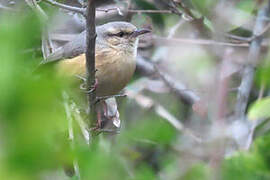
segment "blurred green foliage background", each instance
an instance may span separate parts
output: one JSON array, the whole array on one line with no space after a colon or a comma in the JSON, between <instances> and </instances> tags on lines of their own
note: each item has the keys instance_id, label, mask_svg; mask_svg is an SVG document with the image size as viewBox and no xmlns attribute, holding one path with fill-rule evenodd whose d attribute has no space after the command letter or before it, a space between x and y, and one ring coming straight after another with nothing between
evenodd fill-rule
<instances>
[{"instance_id":1,"label":"blurred green foliage background","mask_svg":"<svg viewBox=\"0 0 270 180\"><path fill-rule=\"evenodd\" d=\"M177 144L189 143L184 141L185 137L167 122L158 116L152 111L136 107L133 101L129 99L123 100L121 107L121 120L129 119L122 129L120 134L113 140L105 135L100 135L97 141L92 144L90 149L79 136L73 148L68 139L68 122L62 100L62 91L66 88L68 83L54 76L53 71L42 74L33 73L42 58L40 47L42 30L45 26L31 9L26 9L22 15L1 12L0 21L0 179L7 180L66 179L80 179L76 176L69 178L64 174L63 169L73 164L74 158L79 164L81 179L97 180L106 179L136 179L140 180L161 179L207 180L215 178L213 170L207 158L200 160L190 157L177 148ZM264 135L258 137L249 151L239 151L221 160L220 177L225 180L270 180L270 134L267 130ZM192 0L192 9L201 15L205 15L211 22L212 18L208 16L218 1L204 0L206 1ZM175 17L163 15L150 16L158 29L162 32L162 28L170 28L170 22L174 23ZM185 113L185 107L181 104L179 105L171 95L166 95L168 109L174 114L178 116ZM263 67L257 77L259 85L261 79L269 85L269 65L267 68ZM249 12L253 12L253 1L240 1L237 7ZM136 0L137 7L143 9L153 9L156 7L152 3L141 0ZM195 145L182 150L186 152L198 146ZM185 164L190 158L192 162ZM269 108L269 103L265 106Z\"/></svg>"}]
</instances>

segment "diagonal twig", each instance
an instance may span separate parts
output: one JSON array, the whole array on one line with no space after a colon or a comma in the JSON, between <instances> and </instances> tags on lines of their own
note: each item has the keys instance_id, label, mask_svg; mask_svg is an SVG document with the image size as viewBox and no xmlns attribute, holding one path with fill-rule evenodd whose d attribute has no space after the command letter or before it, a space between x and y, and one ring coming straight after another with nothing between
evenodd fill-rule
<instances>
[{"instance_id":1,"label":"diagonal twig","mask_svg":"<svg viewBox=\"0 0 270 180\"><path fill-rule=\"evenodd\" d=\"M256 36L258 35L262 32L263 32L266 26L267 20L269 20L270 8L270 1L268 1L268 5L260 10L258 14L253 32L253 35L255 35L255 37L252 41L249 50L247 64L246 64L242 74L241 84L240 84L237 96L237 102L235 108L235 118L238 119L245 119L245 114L249 96L252 88L255 71L256 66L259 60L259 56L261 48L261 46L263 38L262 36Z\"/></svg>"},{"instance_id":2,"label":"diagonal twig","mask_svg":"<svg viewBox=\"0 0 270 180\"><path fill-rule=\"evenodd\" d=\"M72 150L74 150L75 146L74 138L73 121L72 113L72 109L68 101L69 99L69 97L67 93L65 92L63 92L62 95L64 103L64 106L66 114L68 121L68 131L69 139L71 143L70 144ZM80 172L78 163L77 159L74 159L73 164L76 176L80 179Z\"/></svg>"},{"instance_id":3,"label":"diagonal twig","mask_svg":"<svg viewBox=\"0 0 270 180\"><path fill-rule=\"evenodd\" d=\"M216 46L222 46L239 47L248 47L250 46L249 43L238 43L222 42L209 39L195 39L177 38L170 38L155 36L153 36L153 40L155 44L160 45L173 45L182 43L184 44L199 45Z\"/></svg>"},{"instance_id":4,"label":"diagonal twig","mask_svg":"<svg viewBox=\"0 0 270 180\"><path fill-rule=\"evenodd\" d=\"M42 0L45 2L52 5L53 6L54 6L67 10L75 12L84 15L82 16L86 16L86 10L85 8L81 8L67 5L57 2L53 0Z\"/></svg>"},{"instance_id":5,"label":"diagonal twig","mask_svg":"<svg viewBox=\"0 0 270 180\"><path fill-rule=\"evenodd\" d=\"M170 89L177 97L186 103L190 105L192 105L200 100L200 98L196 93L191 90L187 90L186 86L183 84L179 82L177 82L170 76L169 75L158 70L159 69L149 61L145 60L142 56L138 56L137 59L137 69L141 71L144 74L148 76L152 76L155 75L159 77Z\"/></svg>"},{"instance_id":6,"label":"diagonal twig","mask_svg":"<svg viewBox=\"0 0 270 180\"><path fill-rule=\"evenodd\" d=\"M138 104L139 105L144 108L150 109L154 110L154 111L156 114L164 119L174 127L177 131L182 132L193 140L198 143L202 143L202 139L198 137L191 131L187 128L174 116L165 108L161 105L157 103L152 99L151 98L138 93L136 93L130 90L131 91L127 91L127 93L130 98L135 99Z\"/></svg>"},{"instance_id":7,"label":"diagonal twig","mask_svg":"<svg viewBox=\"0 0 270 180\"><path fill-rule=\"evenodd\" d=\"M171 10L138 10L134 9L126 10L122 10L118 7L112 7L114 8L109 8L105 9L97 8L96 11L99 11L107 13L111 11L117 11L119 15L123 16L124 15L122 11L128 12L131 13L143 13L160 14L171 14L174 12ZM61 3L57 2L53 0L42 0L45 2L54 6L67 10L77 13L82 14L84 16L86 16L86 8L82 8L71 6Z\"/></svg>"}]
</instances>

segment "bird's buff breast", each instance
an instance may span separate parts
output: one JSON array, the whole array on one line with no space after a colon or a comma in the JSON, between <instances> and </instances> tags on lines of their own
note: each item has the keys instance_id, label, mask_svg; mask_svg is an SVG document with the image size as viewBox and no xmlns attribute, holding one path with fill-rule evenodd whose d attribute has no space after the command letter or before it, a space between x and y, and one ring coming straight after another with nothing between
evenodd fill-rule
<instances>
[{"instance_id":1,"label":"bird's buff breast","mask_svg":"<svg viewBox=\"0 0 270 180\"><path fill-rule=\"evenodd\" d=\"M96 53L96 67L97 71L96 73L96 77L98 81L96 92L98 96L105 96L114 95L118 93L125 87L132 77L135 70L136 64L135 62L136 52L131 53L112 51L109 53L105 50L98 53ZM85 54L80 55L74 58L60 61L58 65L58 70L61 75L78 75L85 76L86 72L85 64L86 62Z\"/></svg>"}]
</instances>

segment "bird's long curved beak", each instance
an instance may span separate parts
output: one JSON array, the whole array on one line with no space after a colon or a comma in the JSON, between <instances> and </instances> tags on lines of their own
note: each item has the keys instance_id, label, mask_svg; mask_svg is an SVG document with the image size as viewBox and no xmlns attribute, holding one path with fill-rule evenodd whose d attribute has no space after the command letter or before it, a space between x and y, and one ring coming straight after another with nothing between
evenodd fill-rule
<instances>
[{"instance_id":1,"label":"bird's long curved beak","mask_svg":"<svg viewBox=\"0 0 270 180\"><path fill-rule=\"evenodd\" d=\"M134 31L131 36L133 37L137 37L143 34L149 33L152 31L148 29L140 29L135 31Z\"/></svg>"}]
</instances>

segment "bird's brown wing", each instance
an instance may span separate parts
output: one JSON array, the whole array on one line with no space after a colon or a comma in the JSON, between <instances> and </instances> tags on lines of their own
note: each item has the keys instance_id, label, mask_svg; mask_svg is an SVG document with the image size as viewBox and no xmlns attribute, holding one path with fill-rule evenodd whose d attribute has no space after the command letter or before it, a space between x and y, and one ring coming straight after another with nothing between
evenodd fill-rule
<instances>
[{"instance_id":1,"label":"bird's brown wing","mask_svg":"<svg viewBox=\"0 0 270 180\"><path fill-rule=\"evenodd\" d=\"M57 62L56 66L60 74L67 75L76 75L85 76L86 72L86 70L85 66L86 60L85 53L83 53L74 57L70 57ZM101 70L102 71L104 67L104 64L106 67L106 64L110 64L113 59L112 57L115 57L115 55L111 53L110 49L106 48L99 43L98 38L97 39L95 55L95 64L96 68ZM98 75L101 72L97 72Z\"/></svg>"}]
</instances>

